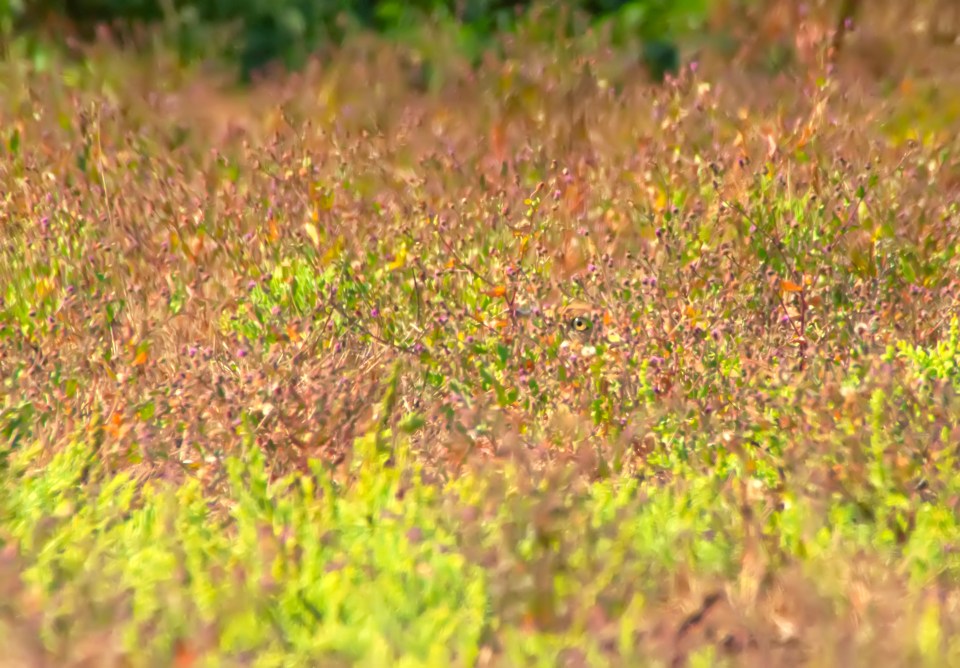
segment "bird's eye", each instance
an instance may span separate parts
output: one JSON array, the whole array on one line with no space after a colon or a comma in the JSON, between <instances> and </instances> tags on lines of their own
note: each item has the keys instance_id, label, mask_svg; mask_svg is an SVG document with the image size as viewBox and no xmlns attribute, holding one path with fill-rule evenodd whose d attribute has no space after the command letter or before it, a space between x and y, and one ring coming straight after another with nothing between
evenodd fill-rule
<instances>
[{"instance_id":1,"label":"bird's eye","mask_svg":"<svg viewBox=\"0 0 960 668\"><path fill-rule=\"evenodd\" d=\"M577 316L573 318L571 323L574 329L581 332L586 331L591 328L591 324L588 319L581 316Z\"/></svg>"}]
</instances>

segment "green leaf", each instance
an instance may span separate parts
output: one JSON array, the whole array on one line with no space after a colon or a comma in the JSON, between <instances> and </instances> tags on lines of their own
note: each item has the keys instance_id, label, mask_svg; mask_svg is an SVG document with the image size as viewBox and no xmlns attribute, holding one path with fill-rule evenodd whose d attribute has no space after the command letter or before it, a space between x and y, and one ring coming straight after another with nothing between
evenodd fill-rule
<instances>
[{"instance_id":1,"label":"green leaf","mask_svg":"<svg viewBox=\"0 0 960 668\"><path fill-rule=\"evenodd\" d=\"M410 413L401 420L399 424L400 429L406 433L411 434L415 432L424 426L426 422L424 417L418 413Z\"/></svg>"},{"instance_id":2,"label":"green leaf","mask_svg":"<svg viewBox=\"0 0 960 668\"><path fill-rule=\"evenodd\" d=\"M497 344L496 349L501 368L505 367L508 360L511 352L509 348L502 344Z\"/></svg>"},{"instance_id":3,"label":"green leaf","mask_svg":"<svg viewBox=\"0 0 960 668\"><path fill-rule=\"evenodd\" d=\"M904 280L909 283L914 283L916 279L916 268L911 260L912 259L902 255L899 258L899 265L900 273Z\"/></svg>"},{"instance_id":4,"label":"green leaf","mask_svg":"<svg viewBox=\"0 0 960 668\"><path fill-rule=\"evenodd\" d=\"M152 418L155 414L155 403L151 400L141 406L138 412L138 416L141 420L146 421Z\"/></svg>"}]
</instances>

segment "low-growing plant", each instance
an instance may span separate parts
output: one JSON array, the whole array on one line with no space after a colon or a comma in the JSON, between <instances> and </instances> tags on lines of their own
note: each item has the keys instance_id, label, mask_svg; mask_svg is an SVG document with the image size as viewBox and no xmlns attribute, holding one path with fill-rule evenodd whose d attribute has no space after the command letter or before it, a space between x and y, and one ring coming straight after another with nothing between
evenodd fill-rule
<instances>
[{"instance_id":1,"label":"low-growing plant","mask_svg":"<svg viewBox=\"0 0 960 668\"><path fill-rule=\"evenodd\" d=\"M0 276L0 641L11 661L27 665L762 665L951 665L956 662L958 443L957 137L932 90L948 73L936 70L894 93L851 75L848 61L801 61L777 77L736 69L711 50L662 86L636 75L636 56L599 31L572 41L554 39L530 17L519 33L467 66L439 36L430 46L451 75L426 85L409 71L409 50L387 40L352 39L301 73L224 93L171 56L148 60L103 44L78 62L52 53L42 68L15 55L3 63Z\"/></svg>"}]
</instances>

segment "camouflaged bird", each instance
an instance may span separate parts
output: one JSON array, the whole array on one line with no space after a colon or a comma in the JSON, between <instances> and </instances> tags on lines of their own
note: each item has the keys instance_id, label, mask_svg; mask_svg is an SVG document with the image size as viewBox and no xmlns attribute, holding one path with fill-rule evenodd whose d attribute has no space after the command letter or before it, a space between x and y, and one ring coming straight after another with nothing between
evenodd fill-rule
<instances>
[{"instance_id":1,"label":"camouflaged bird","mask_svg":"<svg viewBox=\"0 0 960 668\"><path fill-rule=\"evenodd\" d=\"M584 343L592 342L599 336L599 332L602 327L602 321L600 311L589 304L579 301L575 301L562 307L558 311L558 316L568 335L578 339Z\"/></svg>"},{"instance_id":2,"label":"camouflaged bird","mask_svg":"<svg viewBox=\"0 0 960 668\"><path fill-rule=\"evenodd\" d=\"M578 299L557 309L556 315L567 339L578 341L584 345L594 345L602 343L608 347L618 345L623 342L615 322L605 310Z\"/></svg>"},{"instance_id":3,"label":"camouflaged bird","mask_svg":"<svg viewBox=\"0 0 960 668\"><path fill-rule=\"evenodd\" d=\"M557 328L553 331L558 333L562 339L579 346L593 346L597 344L616 345L622 342L617 329L601 309L581 300L575 300L569 303L558 306L544 306L542 312L548 322ZM518 307L518 316L527 317L535 311L529 304Z\"/></svg>"},{"instance_id":4,"label":"camouflaged bird","mask_svg":"<svg viewBox=\"0 0 960 668\"><path fill-rule=\"evenodd\" d=\"M583 301L576 300L570 303L554 308L547 308L544 312L548 319L554 321L557 325L563 338L583 344L595 342L602 329L602 319L600 310Z\"/></svg>"}]
</instances>

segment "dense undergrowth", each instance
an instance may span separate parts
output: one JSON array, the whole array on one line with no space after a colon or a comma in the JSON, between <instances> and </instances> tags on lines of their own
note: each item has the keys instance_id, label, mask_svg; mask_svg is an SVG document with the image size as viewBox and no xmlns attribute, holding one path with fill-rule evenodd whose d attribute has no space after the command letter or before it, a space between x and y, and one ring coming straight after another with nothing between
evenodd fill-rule
<instances>
[{"instance_id":1,"label":"dense undergrowth","mask_svg":"<svg viewBox=\"0 0 960 668\"><path fill-rule=\"evenodd\" d=\"M955 665L958 645L960 366L957 102L947 94L949 64L890 88L814 62L776 78L733 70L706 58L663 87L649 84L631 61L587 43L577 51L516 41L477 70L450 60L448 84L429 94L410 81L390 46L358 40L325 64L234 96L171 62L118 57L108 48L37 70L16 59L3 63L0 276L0 434L0 662L4 665L362 665Z\"/></svg>"}]
</instances>

